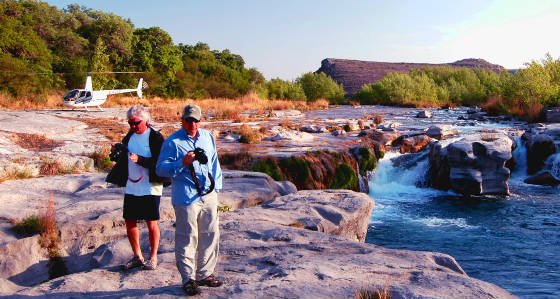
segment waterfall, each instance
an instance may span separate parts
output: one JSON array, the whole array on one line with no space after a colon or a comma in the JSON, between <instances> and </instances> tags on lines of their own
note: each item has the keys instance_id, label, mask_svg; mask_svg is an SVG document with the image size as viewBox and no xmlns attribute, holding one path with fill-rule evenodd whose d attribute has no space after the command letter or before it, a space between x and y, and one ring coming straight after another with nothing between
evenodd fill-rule
<instances>
[{"instance_id":1,"label":"waterfall","mask_svg":"<svg viewBox=\"0 0 560 299\"><path fill-rule=\"evenodd\" d=\"M514 150L512 154L516 163L514 170L511 175L511 179L519 179L524 180L527 176L527 149L525 143L519 136L515 136L514 139L517 145L516 149Z\"/></svg>"},{"instance_id":2,"label":"waterfall","mask_svg":"<svg viewBox=\"0 0 560 299\"><path fill-rule=\"evenodd\" d=\"M419 199L425 197L430 197L436 195L440 195L448 193L430 188L421 188L426 186L429 164L427 153L402 155L398 153L389 152L381 159L370 183L370 196L375 199L383 198L397 200L404 200L405 198L414 199Z\"/></svg>"}]
</instances>

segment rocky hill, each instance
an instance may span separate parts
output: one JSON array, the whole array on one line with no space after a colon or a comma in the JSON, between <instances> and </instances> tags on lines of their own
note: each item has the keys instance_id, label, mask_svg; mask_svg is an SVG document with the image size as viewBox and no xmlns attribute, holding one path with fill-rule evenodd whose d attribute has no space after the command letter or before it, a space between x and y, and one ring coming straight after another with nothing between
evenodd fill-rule
<instances>
[{"instance_id":1,"label":"rocky hill","mask_svg":"<svg viewBox=\"0 0 560 299\"><path fill-rule=\"evenodd\" d=\"M476 59L472 58L456 61L452 63L439 64L419 63L407 63L403 62L397 63L381 62L354 60L328 58L321 61L321 66L315 73L323 72L338 82L342 84L348 96L352 95L359 91L362 85L376 82L382 79L388 73L393 72L406 73L413 69L417 69L425 67L444 66L478 68L483 68L490 69L496 72L500 72L505 70L502 66L490 63L482 59Z\"/></svg>"}]
</instances>

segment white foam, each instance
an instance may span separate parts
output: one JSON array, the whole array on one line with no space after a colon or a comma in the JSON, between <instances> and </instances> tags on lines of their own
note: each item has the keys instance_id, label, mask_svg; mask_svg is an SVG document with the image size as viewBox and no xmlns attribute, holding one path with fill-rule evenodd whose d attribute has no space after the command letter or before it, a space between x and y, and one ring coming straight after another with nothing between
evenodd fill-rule
<instances>
[{"instance_id":1,"label":"white foam","mask_svg":"<svg viewBox=\"0 0 560 299\"><path fill-rule=\"evenodd\" d=\"M467 222L465 218L444 219L442 218L432 217L428 217L426 218L415 219L411 221L413 221L422 223L429 227L441 227L456 226L461 228L465 228L472 229L477 228L477 226L472 226L467 224Z\"/></svg>"}]
</instances>

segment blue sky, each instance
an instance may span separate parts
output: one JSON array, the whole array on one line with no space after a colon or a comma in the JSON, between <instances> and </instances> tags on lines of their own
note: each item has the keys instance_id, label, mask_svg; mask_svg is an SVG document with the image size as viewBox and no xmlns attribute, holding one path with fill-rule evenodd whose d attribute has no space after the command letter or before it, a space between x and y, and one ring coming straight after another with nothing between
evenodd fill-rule
<instances>
[{"instance_id":1,"label":"blue sky","mask_svg":"<svg viewBox=\"0 0 560 299\"><path fill-rule=\"evenodd\" d=\"M75 3L130 19L137 28L158 26L170 34L175 43L194 44L201 42L208 43L211 49L221 50L226 49L243 57L247 67L255 67L268 79L279 77L286 80L292 80L304 73L317 70L323 58L335 58L393 62L447 63L466 58L481 58L509 69L523 67L523 63L541 59L549 52L556 60L560 54L560 1L522 1L512 0L484 1L480 0L456 1L394 1L360 0L346 1L316 0L246 1L242 0L220 1L214 0L198 1L182 0L158 1L92 0L88 1L70 0L53 0L47 2L60 8Z\"/></svg>"}]
</instances>

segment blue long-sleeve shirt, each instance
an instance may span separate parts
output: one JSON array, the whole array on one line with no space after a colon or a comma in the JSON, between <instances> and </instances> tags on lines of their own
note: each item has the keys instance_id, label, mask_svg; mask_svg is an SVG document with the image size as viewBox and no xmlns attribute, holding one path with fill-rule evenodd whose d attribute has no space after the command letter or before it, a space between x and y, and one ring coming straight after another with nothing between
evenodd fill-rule
<instances>
[{"instance_id":1,"label":"blue long-sleeve shirt","mask_svg":"<svg viewBox=\"0 0 560 299\"><path fill-rule=\"evenodd\" d=\"M211 183L207 173L211 173L215 181L215 189L218 193L222 188L222 173L218 158L215 141L209 130L199 129L196 137L194 138L188 135L185 130L182 128L168 137L164 142L156 166L156 175L164 177L168 177L172 179L172 201L173 205L184 206L188 205L200 199L196 186L192 178L189 170L189 166L182 166L182 159L188 152L192 151L197 147L202 148L205 152L208 158L208 164L201 164L197 161L192 162L194 169L203 193L205 193L209 190Z\"/></svg>"}]
</instances>

